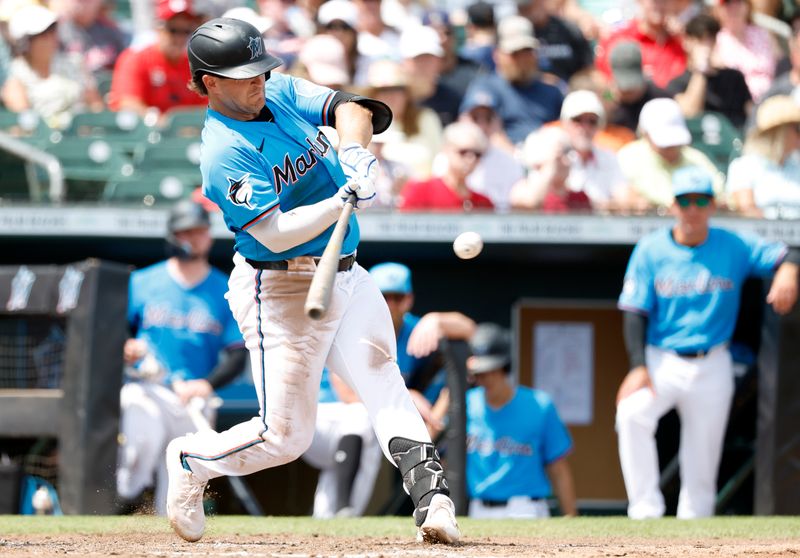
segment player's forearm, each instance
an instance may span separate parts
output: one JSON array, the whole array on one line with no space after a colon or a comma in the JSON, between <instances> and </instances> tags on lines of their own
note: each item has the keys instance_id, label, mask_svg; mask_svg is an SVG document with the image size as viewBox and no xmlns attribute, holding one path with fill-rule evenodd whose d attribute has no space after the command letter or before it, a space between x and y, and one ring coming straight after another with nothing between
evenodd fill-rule
<instances>
[{"instance_id":1,"label":"player's forearm","mask_svg":"<svg viewBox=\"0 0 800 558\"><path fill-rule=\"evenodd\" d=\"M647 317L641 314L635 312L625 311L623 314L623 335L625 344L629 359L629 369L632 370L645 365L645 356Z\"/></svg>"},{"instance_id":2,"label":"player's forearm","mask_svg":"<svg viewBox=\"0 0 800 558\"><path fill-rule=\"evenodd\" d=\"M547 466L548 475L552 483L553 489L558 500L563 515L568 516L578 516L577 512L576 495L571 471L567 463L564 459L560 459Z\"/></svg>"},{"instance_id":3,"label":"player's forearm","mask_svg":"<svg viewBox=\"0 0 800 558\"><path fill-rule=\"evenodd\" d=\"M206 379L212 387L216 390L227 384L237 377L243 371L248 354L246 347L242 346L228 349L223 352L219 362Z\"/></svg>"},{"instance_id":4,"label":"player's forearm","mask_svg":"<svg viewBox=\"0 0 800 558\"><path fill-rule=\"evenodd\" d=\"M470 339L475 332L476 324L472 319L459 312L440 312L436 314L438 318L442 335L446 338L451 339Z\"/></svg>"},{"instance_id":5,"label":"player's forearm","mask_svg":"<svg viewBox=\"0 0 800 558\"><path fill-rule=\"evenodd\" d=\"M335 196L311 205L298 207L288 212L284 213L279 210L259 222L248 230L252 236L271 251L275 253L283 252L298 245L313 239L335 223L341 211L342 204Z\"/></svg>"},{"instance_id":6,"label":"player's forearm","mask_svg":"<svg viewBox=\"0 0 800 558\"><path fill-rule=\"evenodd\" d=\"M339 137L339 145L342 146L355 143L365 147L370 143L373 131L372 122L372 112L365 107L354 102L347 102L339 105L336 109L336 123L335 127Z\"/></svg>"}]
</instances>

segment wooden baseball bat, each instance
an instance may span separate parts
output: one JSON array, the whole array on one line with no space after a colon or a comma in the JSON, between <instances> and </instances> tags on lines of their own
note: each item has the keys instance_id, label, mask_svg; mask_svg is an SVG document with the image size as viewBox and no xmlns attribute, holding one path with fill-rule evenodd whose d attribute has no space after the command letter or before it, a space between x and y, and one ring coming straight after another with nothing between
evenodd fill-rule
<instances>
[{"instance_id":1,"label":"wooden baseball bat","mask_svg":"<svg viewBox=\"0 0 800 558\"><path fill-rule=\"evenodd\" d=\"M351 194L345 203L326 247L318 263L308 291L304 309L307 316L315 320L320 320L327 312L330 302L333 285L338 268L339 260L341 256L342 245L349 220L353 210L356 198L355 194Z\"/></svg>"}]
</instances>

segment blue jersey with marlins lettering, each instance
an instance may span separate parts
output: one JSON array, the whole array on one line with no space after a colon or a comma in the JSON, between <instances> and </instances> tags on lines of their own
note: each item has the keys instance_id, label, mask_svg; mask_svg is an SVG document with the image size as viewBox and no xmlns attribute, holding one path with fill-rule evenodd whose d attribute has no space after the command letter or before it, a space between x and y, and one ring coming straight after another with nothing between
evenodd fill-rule
<instances>
[{"instance_id":1,"label":"blue jersey with marlins lettering","mask_svg":"<svg viewBox=\"0 0 800 558\"><path fill-rule=\"evenodd\" d=\"M788 248L781 242L769 242L757 236L711 227L706 241L694 247L678 244L673 238L671 228L660 229L642 238L637 244L630 259L618 305L620 309L648 314L647 344L664 349L678 351L706 350L730 340L736 323L742 286L748 276L764 277L771 275L784 258Z\"/></svg>"},{"instance_id":2,"label":"blue jersey with marlins lettering","mask_svg":"<svg viewBox=\"0 0 800 558\"><path fill-rule=\"evenodd\" d=\"M313 239L280 253L272 252L250 235L247 230L278 208L285 213L297 207L313 204L331 197L346 181L334 149L327 138L317 126L328 125L328 113L335 91L301 79L273 72L265 84L266 106L272 114L272 121L257 120L241 121L229 118L209 108L202 134L201 161L204 194L222 208L226 224L235 235L235 249L246 258L259 261L281 260L306 255L318 256L322 254L335 224ZM355 251L359 240L358 220L352 215L341 253L349 254Z\"/></svg>"},{"instance_id":3,"label":"blue jersey with marlins lettering","mask_svg":"<svg viewBox=\"0 0 800 558\"><path fill-rule=\"evenodd\" d=\"M551 494L551 488L546 472L547 465L565 456L572 448L572 441L568 431L558 415L552 399L544 392L523 386L517 386L515 395L508 403L497 409L487 406L484 387L471 388L467 393L467 461L466 472L469 497L486 500L505 501L514 496L526 496L534 498L545 498Z\"/></svg>"}]
</instances>

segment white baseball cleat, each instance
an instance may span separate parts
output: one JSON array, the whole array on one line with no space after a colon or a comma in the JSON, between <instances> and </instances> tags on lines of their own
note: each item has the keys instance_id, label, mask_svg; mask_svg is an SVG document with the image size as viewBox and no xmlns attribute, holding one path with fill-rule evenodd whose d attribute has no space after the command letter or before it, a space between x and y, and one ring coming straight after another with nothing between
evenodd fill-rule
<instances>
[{"instance_id":1,"label":"white baseball cleat","mask_svg":"<svg viewBox=\"0 0 800 558\"><path fill-rule=\"evenodd\" d=\"M205 525L205 518L203 506L203 494L207 483L193 480L193 474L184 468L182 463L180 444L185 438L181 437L175 439L168 444L166 451L166 457L168 476L168 487L166 508L169 521L176 533L185 540L191 542L197 541L203 536Z\"/></svg>"},{"instance_id":2,"label":"white baseball cleat","mask_svg":"<svg viewBox=\"0 0 800 558\"><path fill-rule=\"evenodd\" d=\"M434 544L438 543L449 544L453 544L458 542L461 536L456 519L454 505L451 499L443 494L436 494L432 498L428 508L426 519L420 527L417 536L417 541Z\"/></svg>"}]
</instances>

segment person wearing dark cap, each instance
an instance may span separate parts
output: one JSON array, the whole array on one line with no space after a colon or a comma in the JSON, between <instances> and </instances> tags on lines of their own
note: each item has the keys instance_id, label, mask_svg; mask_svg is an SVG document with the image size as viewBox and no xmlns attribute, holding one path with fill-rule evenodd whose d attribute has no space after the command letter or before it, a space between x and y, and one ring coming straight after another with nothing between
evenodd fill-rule
<instances>
[{"instance_id":1,"label":"person wearing dark cap","mask_svg":"<svg viewBox=\"0 0 800 558\"><path fill-rule=\"evenodd\" d=\"M497 40L494 4L479 0L467 6L467 13L468 21L465 29L466 33L465 41L460 50L460 55L474 62L488 71L493 71L495 67L493 53Z\"/></svg>"},{"instance_id":2,"label":"person wearing dark cap","mask_svg":"<svg viewBox=\"0 0 800 558\"><path fill-rule=\"evenodd\" d=\"M655 86L652 82L646 78L642 69L642 55L640 46L634 41L621 41L614 46L609 57L612 77L612 85L611 92L616 104L608 120L613 124L625 127L635 132L638 128L639 116L644 105L649 101L656 98L662 98L671 96L667 92Z\"/></svg>"},{"instance_id":3,"label":"person wearing dark cap","mask_svg":"<svg viewBox=\"0 0 800 558\"><path fill-rule=\"evenodd\" d=\"M121 390L120 444L117 475L117 491L124 507L139 503L144 490L155 485L155 511L161 515L165 513L167 479L163 455L167 444L172 438L196 431L186 406L196 397L205 402L221 387L231 381L245 368L247 355L243 340L226 301L227 275L211 266L207 258L212 245L209 214L200 205L184 199L174 206L168 217L166 242L168 259L132 273L129 288L128 319L131 335L123 347L128 381Z\"/></svg>"},{"instance_id":4,"label":"person wearing dark cap","mask_svg":"<svg viewBox=\"0 0 800 558\"><path fill-rule=\"evenodd\" d=\"M511 380L511 337L509 331L492 322L479 325L470 341L471 355L467 361L467 371L477 386L467 392L467 457L466 476L470 499L469 516L475 518L544 518L550 515L547 499L553 492L557 496L562 514L568 516L578 515L572 472L565 458L572 451L572 440L550 397L542 391L516 385Z\"/></svg>"},{"instance_id":5,"label":"person wearing dark cap","mask_svg":"<svg viewBox=\"0 0 800 558\"><path fill-rule=\"evenodd\" d=\"M659 87L666 87L670 80L683 73L686 67L686 57L680 38L672 33L669 27L670 20L673 16L671 0L636 0L637 8L636 16L601 41L597 46L595 64L606 76L611 77L610 55L615 45L622 41L633 41L639 45L641 50L644 74Z\"/></svg>"},{"instance_id":6,"label":"person wearing dark cap","mask_svg":"<svg viewBox=\"0 0 800 558\"><path fill-rule=\"evenodd\" d=\"M205 16L197 11L190 0L158 0L156 5L157 35L156 41L143 48L132 46L122 52L115 63L108 100L111 110L128 110L136 112L143 116L154 109L160 114L176 106L205 106L206 100L186 87L191 78L186 48L190 35L203 21Z\"/></svg>"}]
</instances>

